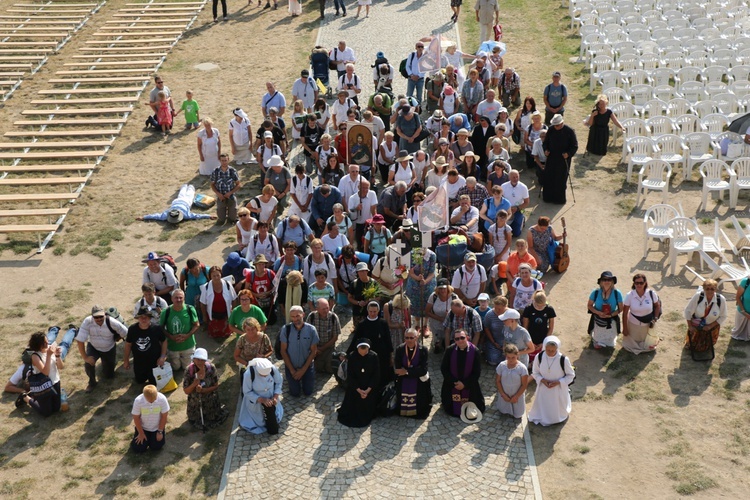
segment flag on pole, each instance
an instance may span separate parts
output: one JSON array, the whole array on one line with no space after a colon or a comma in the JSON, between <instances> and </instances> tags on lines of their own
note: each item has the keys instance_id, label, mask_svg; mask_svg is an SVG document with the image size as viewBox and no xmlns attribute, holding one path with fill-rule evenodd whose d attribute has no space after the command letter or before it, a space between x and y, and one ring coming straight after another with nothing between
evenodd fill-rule
<instances>
[{"instance_id":1,"label":"flag on pole","mask_svg":"<svg viewBox=\"0 0 750 500\"><path fill-rule=\"evenodd\" d=\"M448 195L445 187L442 185L435 191L425 198L418 208L419 231L425 233L436 231L449 225L449 214Z\"/></svg>"}]
</instances>

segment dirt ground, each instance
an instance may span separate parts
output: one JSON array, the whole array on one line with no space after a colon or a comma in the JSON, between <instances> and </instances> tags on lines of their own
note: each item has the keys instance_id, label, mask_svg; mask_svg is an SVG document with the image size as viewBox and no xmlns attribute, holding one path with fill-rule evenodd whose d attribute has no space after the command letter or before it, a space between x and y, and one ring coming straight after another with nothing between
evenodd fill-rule
<instances>
[{"instance_id":1,"label":"dirt ground","mask_svg":"<svg viewBox=\"0 0 750 500\"><path fill-rule=\"evenodd\" d=\"M566 274L544 276L550 302L558 312L556 330L579 375L573 388L573 412L567 423L549 428L530 427L544 497L553 499L634 497L673 498L693 493L695 497L741 497L748 486L746 457L750 450L748 345L731 342L725 330L712 363L695 363L683 350L684 325L680 314L698 282L688 274L668 275L665 250L652 243L647 259L642 259L642 210L660 201L657 195L648 195L642 207L635 207L635 187L624 183L625 166L617 165L619 147L603 158L582 155L587 133L581 122L594 101L588 95L588 72L567 60L578 54L578 39L568 28L567 12L558 3L511 0L502 4L502 21L509 50L506 62L521 74L523 90L540 100L552 69L560 69L571 94L565 120L577 130L580 147L574 165L575 204L570 189L565 207L541 205L532 175L521 173L531 189L530 219L550 215L559 231L561 215L567 219L571 264ZM234 241L234 230L205 221L187 222L175 230L160 224L135 222L134 217L166 208L182 183L194 181L199 192L208 192L208 186L198 178L194 132L180 132L178 117L174 134L165 140L142 129L147 112L144 106L133 114L114 148L90 182L49 249L37 256L20 237L5 243L0 258L7 295L0 303L0 347L10 361L0 368L0 378L7 381L31 332L56 324L80 323L95 302L128 311L139 295L141 260L148 251L170 252L181 267L189 256L198 256L207 265L222 263ZM172 395L167 450L138 460L125 453L130 437L130 406L137 391L127 385L130 375L119 369L116 381L86 396L82 362L74 351L61 378L70 396L71 411L44 420L12 408L14 397L2 397L7 416L0 424L0 496L16 498L38 496L55 485L58 496L82 498L140 496L184 498L217 494L229 432L229 423L205 435L193 430L185 420L185 395L176 390ZM271 75L287 94L316 37L317 2L306 3L304 16L292 22L284 10L265 11L239 3L230 6L230 22L210 25L210 7L170 55L161 73L179 103L189 87L201 106L201 115L213 117L224 138L233 107L243 106L257 125L263 84ZM632 273L644 272L662 299L666 313L656 328L662 341L656 353L634 356L619 349L593 351L586 336L586 300L600 272L608 268L620 278L619 288L626 293ZM110 1L83 31L5 104L0 132L8 131L28 102L92 31L126 1ZM199 340L223 371L220 392L232 412L236 392L230 342L219 344L200 333ZM678 173L672 180L670 202L680 202L689 216L696 213L700 197L698 182L684 182ZM707 230L703 217L719 217L723 226L731 213L724 205L708 204L715 211L696 214ZM469 23L461 39L466 53L476 48L476 28ZM735 287L726 285L723 293L733 311ZM748 199L742 198L736 215L747 220ZM216 63L220 69L204 72L193 68L200 63ZM241 170L243 180L252 179L257 172L255 166ZM257 193L257 181L246 185L241 194ZM522 165L522 156L515 152L514 164Z\"/></svg>"}]
</instances>

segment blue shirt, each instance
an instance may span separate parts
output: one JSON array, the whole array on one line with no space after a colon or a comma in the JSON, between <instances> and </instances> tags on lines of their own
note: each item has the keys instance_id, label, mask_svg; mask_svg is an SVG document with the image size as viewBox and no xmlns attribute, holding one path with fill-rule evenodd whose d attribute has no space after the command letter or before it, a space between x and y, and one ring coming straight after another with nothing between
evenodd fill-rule
<instances>
[{"instance_id":1,"label":"blue shirt","mask_svg":"<svg viewBox=\"0 0 750 500\"><path fill-rule=\"evenodd\" d=\"M235 267L231 267L226 262L222 267L222 277L226 277L230 275L234 277L236 283L238 283L244 279L243 270L251 268L249 262L242 256L239 265Z\"/></svg>"},{"instance_id":2,"label":"blue shirt","mask_svg":"<svg viewBox=\"0 0 750 500\"><path fill-rule=\"evenodd\" d=\"M594 301L593 307L598 311L602 311L605 303L610 305L612 314L618 310L618 304L622 304L623 300L622 293L615 288L614 293L610 293L610 294L606 301L603 298L603 293L600 288L596 288L591 293L589 299Z\"/></svg>"},{"instance_id":3,"label":"blue shirt","mask_svg":"<svg viewBox=\"0 0 750 500\"><path fill-rule=\"evenodd\" d=\"M312 345L317 345L319 342L319 337L317 331L314 326L305 322L301 330L297 330L293 323L291 323L282 327L280 334L280 340L282 344L287 344L287 352L292 365L296 368L301 368L305 363L310 354Z\"/></svg>"},{"instance_id":4,"label":"blue shirt","mask_svg":"<svg viewBox=\"0 0 750 500\"><path fill-rule=\"evenodd\" d=\"M313 219L320 219L325 220L333 214L333 205L341 202L342 196L337 187L329 186L331 191L327 197L323 196L320 191L320 187L316 188L313 193L313 196L310 207Z\"/></svg>"},{"instance_id":5,"label":"blue shirt","mask_svg":"<svg viewBox=\"0 0 750 500\"><path fill-rule=\"evenodd\" d=\"M471 124L470 126L469 120L466 114L462 113L455 113L448 118L450 125L450 130L455 134L462 128L469 130L471 129ZM460 126L455 126L455 120L459 116L464 120Z\"/></svg>"},{"instance_id":6,"label":"blue shirt","mask_svg":"<svg viewBox=\"0 0 750 500\"><path fill-rule=\"evenodd\" d=\"M486 216L492 220L495 224L497 216L497 212L501 209L503 209L507 211L510 216L511 210L511 205L510 201L503 196L499 206L495 205L494 197L490 196L491 197L486 198L483 203L487 206ZM485 220L483 222L486 229L488 230L492 224Z\"/></svg>"},{"instance_id":7,"label":"blue shirt","mask_svg":"<svg viewBox=\"0 0 750 500\"><path fill-rule=\"evenodd\" d=\"M303 245L306 239L312 232L312 231L308 224L304 219L300 219L300 223L294 228L290 226L288 219L281 220L275 229L275 233L279 239L279 244L280 246L289 241L294 241L298 247ZM284 229L285 224L286 228Z\"/></svg>"}]
</instances>

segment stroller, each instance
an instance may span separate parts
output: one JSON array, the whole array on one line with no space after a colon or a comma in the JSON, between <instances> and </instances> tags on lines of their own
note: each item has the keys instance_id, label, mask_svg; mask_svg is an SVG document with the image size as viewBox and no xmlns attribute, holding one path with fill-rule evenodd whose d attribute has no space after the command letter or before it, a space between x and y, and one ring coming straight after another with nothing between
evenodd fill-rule
<instances>
[{"instance_id":1,"label":"stroller","mask_svg":"<svg viewBox=\"0 0 750 500\"><path fill-rule=\"evenodd\" d=\"M324 47L316 46L312 51L310 59L313 77L316 81L321 83L326 89L325 93L326 99L331 100L333 99L333 90L329 83L329 67L330 59L328 53ZM321 94L323 93L323 89L321 89Z\"/></svg>"}]
</instances>

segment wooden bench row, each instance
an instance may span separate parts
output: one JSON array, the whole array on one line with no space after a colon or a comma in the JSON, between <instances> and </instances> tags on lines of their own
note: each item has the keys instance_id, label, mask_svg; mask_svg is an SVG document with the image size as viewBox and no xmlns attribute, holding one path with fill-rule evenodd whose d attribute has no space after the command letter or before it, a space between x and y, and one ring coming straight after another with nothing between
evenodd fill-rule
<instances>
[{"instance_id":1,"label":"wooden bench row","mask_svg":"<svg viewBox=\"0 0 750 500\"><path fill-rule=\"evenodd\" d=\"M109 141L78 141L56 142L45 142L41 141L33 142L0 142L0 149L24 149L28 148L33 149L38 149L71 148L96 147L106 147L111 146L112 142L111 140Z\"/></svg>"},{"instance_id":2,"label":"wooden bench row","mask_svg":"<svg viewBox=\"0 0 750 500\"><path fill-rule=\"evenodd\" d=\"M48 160L70 158L92 158L105 156L107 152L106 150L85 150L83 151L65 151L47 152L43 153L39 152L27 153L6 153L0 152L0 159L15 160L21 159L22 160L26 159L33 160L39 159Z\"/></svg>"},{"instance_id":3,"label":"wooden bench row","mask_svg":"<svg viewBox=\"0 0 750 500\"><path fill-rule=\"evenodd\" d=\"M31 178L9 179L8 178L0 179L0 186L28 186L51 185L76 184L84 184L88 181L87 177L56 177L51 178Z\"/></svg>"},{"instance_id":4,"label":"wooden bench row","mask_svg":"<svg viewBox=\"0 0 750 500\"><path fill-rule=\"evenodd\" d=\"M35 164L27 165L21 164L4 166L0 166L0 172L13 173L19 174L36 172L78 172L78 173L91 171L95 169L97 165L84 163L78 164L56 164L51 163L47 164Z\"/></svg>"},{"instance_id":5,"label":"wooden bench row","mask_svg":"<svg viewBox=\"0 0 750 500\"><path fill-rule=\"evenodd\" d=\"M116 136L120 134L120 130L116 129L89 129L85 130L67 130L53 131L49 130L41 131L9 131L4 134L5 137L75 137L98 136Z\"/></svg>"}]
</instances>

